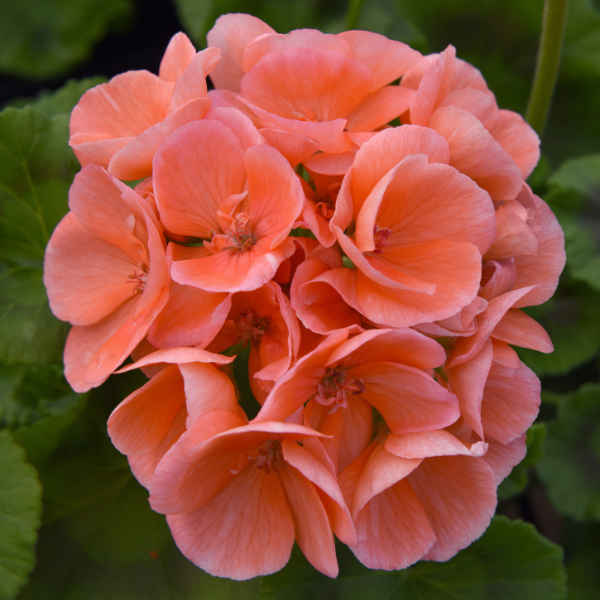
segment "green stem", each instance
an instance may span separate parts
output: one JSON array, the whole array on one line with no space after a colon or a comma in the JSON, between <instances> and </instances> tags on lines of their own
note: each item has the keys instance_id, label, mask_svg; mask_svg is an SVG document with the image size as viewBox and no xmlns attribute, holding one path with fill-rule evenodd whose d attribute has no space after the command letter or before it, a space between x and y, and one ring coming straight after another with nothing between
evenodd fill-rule
<instances>
[{"instance_id":1,"label":"green stem","mask_svg":"<svg viewBox=\"0 0 600 600\"><path fill-rule=\"evenodd\" d=\"M543 16L542 29L535 73L526 113L526 120L541 137L546 123L558 74L567 17L568 0L545 0Z\"/></svg>"},{"instance_id":2,"label":"green stem","mask_svg":"<svg viewBox=\"0 0 600 600\"><path fill-rule=\"evenodd\" d=\"M352 30L356 29L362 9L365 0L351 0L347 12L345 22L345 30Z\"/></svg>"}]
</instances>

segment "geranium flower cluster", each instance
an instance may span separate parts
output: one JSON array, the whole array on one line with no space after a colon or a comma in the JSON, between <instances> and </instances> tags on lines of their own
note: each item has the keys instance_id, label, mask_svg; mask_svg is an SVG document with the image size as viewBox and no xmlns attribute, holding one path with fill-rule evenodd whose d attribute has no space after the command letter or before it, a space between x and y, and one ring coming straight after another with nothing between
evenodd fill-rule
<instances>
[{"instance_id":1,"label":"geranium flower cluster","mask_svg":"<svg viewBox=\"0 0 600 600\"><path fill-rule=\"evenodd\" d=\"M134 361L120 370L143 369L150 380L114 409L107 426L115 446L127 456L135 476L149 490L152 509L165 514L178 547L194 563L212 575L243 579L275 572L287 563L295 540L313 567L329 576L337 576L334 534L370 569L402 569L421 559L445 561L483 534L495 510L498 484L525 455L525 433L536 417L540 400L540 382L511 346L553 351L548 334L521 308L543 303L553 294L565 261L563 233L547 205L524 183L539 159L539 138L517 113L499 109L479 70L456 57L454 47L429 57L375 33L355 30L332 36L308 29L281 35L250 15L232 14L220 17L208 35L209 48L197 53L185 35L179 32L168 45L157 76L145 71L127 72L86 92L71 115L71 144L83 167L70 189L69 212L56 229L46 251L45 282L54 315L72 324L64 355L66 378L78 393L99 385L131 355ZM242 346L249 346L249 385L262 408L250 422L241 405L231 363ZM142 179L134 188L122 182ZM207 92L207 75L216 89Z\"/></svg>"}]
</instances>

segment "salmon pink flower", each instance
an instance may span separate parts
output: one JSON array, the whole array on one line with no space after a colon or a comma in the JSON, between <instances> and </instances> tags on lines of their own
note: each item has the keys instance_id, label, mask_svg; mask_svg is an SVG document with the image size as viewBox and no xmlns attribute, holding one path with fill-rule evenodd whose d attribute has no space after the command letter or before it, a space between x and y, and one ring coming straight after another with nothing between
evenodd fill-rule
<instances>
[{"instance_id":1,"label":"salmon pink flower","mask_svg":"<svg viewBox=\"0 0 600 600\"><path fill-rule=\"evenodd\" d=\"M221 16L207 36L209 46L221 48L223 60L210 75L217 89L209 94L215 103L240 107L244 104L262 128L261 133L286 156L294 154L297 162L304 162L318 150L327 153L352 155L352 150L364 141L364 135L385 125L408 109L413 93L412 89L389 85L396 80L421 58L420 54L404 44L367 31L350 31L332 35L309 29L296 30L284 35L278 34L262 22L248 15L232 14Z\"/></svg>"},{"instance_id":2,"label":"salmon pink flower","mask_svg":"<svg viewBox=\"0 0 600 600\"><path fill-rule=\"evenodd\" d=\"M409 125L381 132L359 150L354 164L345 176L330 225L342 249L356 269L334 269L319 276L314 280L328 283L341 294L345 301L372 322L386 326L403 327L449 317L473 301L477 293L481 276L481 256L491 245L495 232L494 208L489 195L468 178L447 164L449 154L447 141L430 129Z\"/></svg>"},{"instance_id":3,"label":"salmon pink flower","mask_svg":"<svg viewBox=\"0 0 600 600\"><path fill-rule=\"evenodd\" d=\"M331 230L329 224L334 214L337 197L340 189L344 174L349 167L345 166L342 174L331 175L315 173L308 170L314 189L306 182L302 182L306 197L303 213L304 226L311 230L318 241L326 247L332 246L335 242L335 236Z\"/></svg>"},{"instance_id":4,"label":"salmon pink flower","mask_svg":"<svg viewBox=\"0 0 600 600\"><path fill-rule=\"evenodd\" d=\"M515 307L535 306L546 302L553 294L558 284L559 277L566 263L564 234L555 216L545 202L533 193L527 184L523 183L523 187L514 200L504 202L496 209L497 233L492 245L484 255L484 261L505 264L512 259L514 266L514 290L526 287L533 287L529 292L517 300ZM486 299L496 288L497 284L490 282L487 286ZM497 281L500 272L494 276Z\"/></svg>"},{"instance_id":5,"label":"salmon pink flower","mask_svg":"<svg viewBox=\"0 0 600 600\"><path fill-rule=\"evenodd\" d=\"M271 281L253 292L240 292L232 295L231 308L220 330L211 343L207 346L207 350L214 352L221 352L235 344L250 345L250 350L248 366L250 387L256 399L262 404L276 381L288 370L298 354L300 343L300 331L298 321L290 305L289 299L285 296L277 283Z\"/></svg>"},{"instance_id":6,"label":"salmon pink flower","mask_svg":"<svg viewBox=\"0 0 600 600\"><path fill-rule=\"evenodd\" d=\"M511 307L531 289L529 287L518 290L505 292L490 300L485 310L476 317L476 331L472 336L456 338L446 363L445 372L451 389L458 397L463 418L480 437L487 440L488 433L502 443L508 443L522 435L533 422L537 414L539 406L539 380L519 359L509 343L548 353L554 349L547 334L539 324L523 312ZM498 428L506 419L511 423L509 433L504 432L498 437ZM491 430L487 431L482 421L484 410ZM485 403L486 389L489 401Z\"/></svg>"},{"instance_id":7,"label":"salmon pink flower","mask_svg":"<svg viewBox=\"0 0 600 600\"><path fill-rule=\"evenodd\" d=\"M168 230L179 235L193 236L205 240L203 247L186 249L186 260L176 260L171 267L171 276L177 283L197 287L210 292L234 292L255 290L272 279L282 262L295 251L294 242L287 237L302 210L304 195L298 178L282 155L273 148L260 144L259 135L246 117L233 109L218 109L219 114L237 115L236 130L217 120L207 119L185 125L172 134L161 146L154 159L154 190L162 221Z\"/></svg>"},{"instance_id":8,"label":"salmon pink flower","mask_svg":"<svg viewBox=\"0 0 600 600\"><path fill-rule=\"evenodd\" d=\"M82 165L92 163L105 167L118 178L124 180L138 180L151 175L153 154L167 136L181 125L204 117L211 104L207 96L206 76L212 71L220 58L220 51L214 47L197 53L185 34L179 32L171 39L161 63L158 76L144 70L127 72L116 76L107 83L98 85L85 93L72 112L70 124L70 143Z\"/></svg>"},{"instance_id":9,"label":"salmon pink flower","mask_svg":"<svg viewBox=\"0 0 600 600\"><path fill-rule=\"evenodd\" d=\"M166 454L158 466L152 484L150 502L154 510L165 514L178 547L190 560L210 574L240 580L275 572L287 564L295 540L311 564L318 570L333 578L338 572L333 533L344 543L356 544L356 534L336 478L317 438L322 435L309 428L289 423L269 422L247 424L237 415L224 411L211 411L198 418Z\"/></svg>"},{"instance_id":10,"label":"salmon pink flower","mask_svg":"<svg viewBox=\"0 0 600 600\"><path fill-rule=\"evenodd\" d=\"M70 211L58 225L49 241L45 256L44 281L53 313L61 320L69 321L73 326L68 336L64 353L65 375L74 390L81 393L101 384L130 353L146 335L151 323L164 306L168 297L168 279L164 243L152 210L140 196L98 166L87 165L75 178L69 194Z\"/></svg>"},{"instance_id":11,"label":"salmon pink flower","mask_svg":"<svg viewBox=\"0 0 600 600\"><path fill-rule=\"evenodd\" d=\"M303 357L282 377L278 380L254 422L278 420L286 418L308 402L305 410L306 420L316 429L334 437L322 440L335 466L341 470L359 456L371 440L373 425L372 408L376 408L392 431L399 434L441 428L452 424L459 417L457 399L434 380L428 370L444 364L445 352L438 343L412 330L371 330L349 338L350 330L342 329L330 335L312 352Z\"/></svg>"},{"instance_id":12,"label":"salmon pink flower","mask_svg":"<svg viewBox=\"0 0 600 600\"><path fill-rule=\"evenodd\" d=\"M403 117L403 122L431 127L447 139L450 146L450 164L469 176L490 193L492 199L499 200L515 197L521 186L521 178L525 179L531 174L540 157L538 136L519 114L512 111L498 109L495 98L479 71L467 63L456 58L456 50L450 45L442 54L425 57L405 74L400 86L415 90L410 109L410 119Z\"/></svg>"},{"instance_id":13,"label":"salmon pink flower","mask_svg":"<svg viewBox=\"0 0 600 600\"><path fill-rule=\"evenodd\" d=\"M328 334L338 329L361 325L362 321L361 315L355 308L359 303L355 300L351 306L346 300L348 295L352 293L351 285L346 285L346 294L342 295L339 291L324 281L319 281L319 276L333 269L340 269L340 273L346 273L351 276L352 269L343 269L343 259L341 253L334 247L326 249L317 246L296 269L290 290L290 296L291 304L299 319L309 330L322 334Z\"/></svg>"},{"instance_id":14,"label":"salmon pink flower","mask_svg":"<svg viewBox=\"0 0 600 600\"><path fill-rule=\"evenodd\" d=\"M359 543L349 546L359 560L369 568L390 570L406 568L422 558L444 562L479 537L488 526L496 506L496 480L493 470L481 456L486 451L486 444L464 442L444 430L398 435L381 433L358 458L339 475L340 485L353 516Z\"/></svg>"},{"instance_id":15,"label":"salmon pink flower","mask_svg":"<svg viewBox=\"0 0 600 600\"><path fill-rule=\"evenodd\" d=\"M131 394L114 409L108 421L108 431L112 441L119 451L127 455L132 471L140 483L149 489L158 463L169 449L194 421L210 410L226 410L237 413L242 419L247 418L238 404L232 380L216 367L230 363L234 359L193 348L178 348L156 352L131 365L124 368L119 372L125 372L140 367L160 367L159 371L143 386Z\"/></svg>"}]
</instances>

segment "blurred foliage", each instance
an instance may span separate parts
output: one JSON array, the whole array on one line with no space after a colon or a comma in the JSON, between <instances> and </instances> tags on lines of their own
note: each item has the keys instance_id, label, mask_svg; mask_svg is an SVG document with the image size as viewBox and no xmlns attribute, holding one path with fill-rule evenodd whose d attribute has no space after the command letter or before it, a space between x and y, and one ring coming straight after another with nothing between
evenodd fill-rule
<instances>
[{"instance_id":1,"label":"blurred foliage","mask_svg":"<svg viewBox=\"0 0 600 600\"><path fill-rule=\"evenodd\" d=\"M600 520L600 384L586 384L577 391L563 396L547 397L545 401L554 400L558 407L558 414L556 419L548 423L548 433L544 455L540 459L536 467L540 477L547 486L549 496L554 506L559 512L578 520Z\"/></svg>"},{"instance_id":2,"label":"blurred foliage","mask_svg":"<svg viewBox=\"0 0 600 600\"><path fill-rule=\"evenodd\" d=\"M17 1L3 0L0 5L0 72L30 79L46 79L62 75L88 58L95 44L107 35L109 31L123 28L133 13L133 3L129 0L21 0Z\"/></svg>"},{"instance_id":3,"label":"blurred foliage","mask_svg":"<svg viewBox=\"0 0 600 600\"><path fill-rule=\"evenodd\" d=\"M569 584L569 591L568 600L595 600L598 596L598 589L600 589L600 569L597 568L600 563L600 524L593 524L586 527L578 548L576 552L569 562L567 569L567 573Z\"/></svg>"},{"instance_id":4,"label":"blurred foliage","mask_svg":"<svg viewBox=\"0 0 600 600\"><path fill-rule=\"evenodd\" d=\"M352 558L350 550L340 545L338 551L340 574L334 581L316 572L296 548L289 564L280 572L264 578L260 600L326 600L334 597L340 600L361 600L365 598L383 598L387 600L407 600L417 598L436 600L495 598L518 600L540 599L551 600L564 598L566 591L566 577L561 565L562 549L539 535L533 526L519 521L512 522L503 517L495 517L485 534L470 546L445 563L438 563L423 561L408 569L392 572L370 570Z\"/></svg>"},{"instance_id":5,"label":"blurred foliage","mask_svg":"<svg viewBox=\"0 0 600 600\"><path fill-rule=\"evenodd\" d=\"M24 451L12 438L8 431L0 431L0 502L0 598L12 598L26 581L29 573L33 568L35 563L34 546L36 542L41 510L41 490L37 474L34 468L25 462Z\"/></svg>"},{"instance_id":6,"label":"blurred foliage","mask_svg":"<svg viewBox=\"0 0 600 600\"><path fill-rule=\"evenodd\" d=\"M497 517L482 538L447 563L422 562L400 573L371 571L361 566L346 547L338 546L342 576L333 582L315 571L295 547L290 564L279 574L242 583L210 577L185 560L173 543L163 517L149 510L146 491L135 482L125 459L111 446L105 423L113 407L144 381L139 372L116 376L86 395L73 394L61 373L60 356L68 327L51 316L42 282L43 251L52 231L67 209L68 188L79 166L67 143L69 113L81 95L103 78L70 81L56 92L42 92L35 100L17 99L0 114L0 430L0 600L14 598L34 565L33 548L40 511L41 480L44 508L37 550L37 564L18 600L256 599L271 600L388 598L392 599L503 598L557 599L566 597L561 548L544 539L531 525ZM565 550L570 600L596 599L600 584L600 484L600 381L600 120L597 115L600 92L600 0L571 0L562 68L543 145L543 158L528 183L549 203L565 231L568 262L555 296L544 305L526 310L550 332L556 351L547 355L519 349L520 357L541 376L544 391L541 418L527 433L527 456L499 488L500 508L515 506L543 532L559 537ZM364 3L357 25L408 43L424 53L440 51L453 43L460 57L480 68L501 107L524 112L536 58L543 0L372 0ZM110 33L137 24L133 0L0 0L0 72L29 79L46 79L66 74L93 54L93 47ZM344 28L347 0L173 0L181 25L200 48L219 14L248 11L282 32L306 26L336 33ZM237 359L233 366L249 415L258 409L248 389L245 360ZM542 519L532 499L530 482L546 484L550 503ZM559 524L558 533L545 525L548 518Z\"/></svg>"}]
</instances>

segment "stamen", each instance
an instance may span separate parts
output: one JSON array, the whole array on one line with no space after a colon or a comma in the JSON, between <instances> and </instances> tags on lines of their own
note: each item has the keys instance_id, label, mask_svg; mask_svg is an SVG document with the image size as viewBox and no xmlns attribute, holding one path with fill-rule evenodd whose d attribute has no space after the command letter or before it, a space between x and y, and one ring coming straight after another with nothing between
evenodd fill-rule
<instances>
[{"instance_id":1,"label":"stamen","mask_svg":"<svg viewBox=\"0 0 600 600\"><path fill-rule=\"evenodd\" d=\"M366 387L361 379L349 378L343 369L333 368L329 368L325 376L321 382L317 387L317 393L313 398L322 405L331 407L327 414L333 414L340 408L347 408L348 404L348 395L354 395L366 392Z\"/></svg>"},{"instance_id":2,"label":"stamen","mask_svg":"<svg viewBox=\"0 0 600 600\"><path fill-rule=\"evenodd\" d=\"M258 319L251 310L241 315L237 323L237 329L240 335L240 340L245 348L250 340L257 347L259 346L263 335L268 327L268 319Z\"/></svg>"},{"instance_id":3,"label":"stamen","mask_svg":"<svg viewBox=\"0 0 600 600\"><path fill-rule=\"evenodd\" d=\"M248 229L247 224L249 218L247 214L243 213L236 214L231 227L223 227L223 234L219 234L211 231L212 237L210 242L204 242L204 246L210 251L214 253L224 250L228 250L245 252L250 250L254 243L252 235Z\"/></svg>"},{"instance_id":4,"label":"stamen","mask_svg":"<svg viewBox=\"0 0 600 600\"><path fill-rule=\"evenodd\" d=\"M258 455L257 457L253 457L257 468L264 471L268 475L272 470L276 473L278 473L283 463L281 444L281 440L268 440L263 446L257 449Z\"/></svg>"},{"instance_id":5,"label":"stamen","mask_svg":"<svg viewBox=\"0 0 600 600\"><path fill-rule=\"evenodd\" d=\"M316 212L321 214L324 218L329 219L333 216L335 209L336 202L340 187L341 187L341 183L335 182L315 193L315 198L317 202L316 208Z\"/></svg>"},{"instance_id":6,"label":"stamen","mask_svg":"<svg viewBox=\"0 0 600 600\"><path fill-rule=\"evenodd\" d=\"M128 275L127 279L131 280L126 283L134 283L135 286L133 290L134 293L141 294L143 293L148 279L148 274L149 270L147 265L143 263L139 263L138 266L142 272L138 273L136 269L133 275Z\"/></svg>"},{"instance_id":7,"label":"stamen","mask_svg":"<svg viewBox=\"0 0 600 600\"><path fill-rule=\"evenodd\" d=\"M372 252L375 254L382 254L388 239L391 234L391 230L388 228L379 228L376 223L374 226L373 233L375 245L375 250Z\"/></svg>"}]
</instances>

